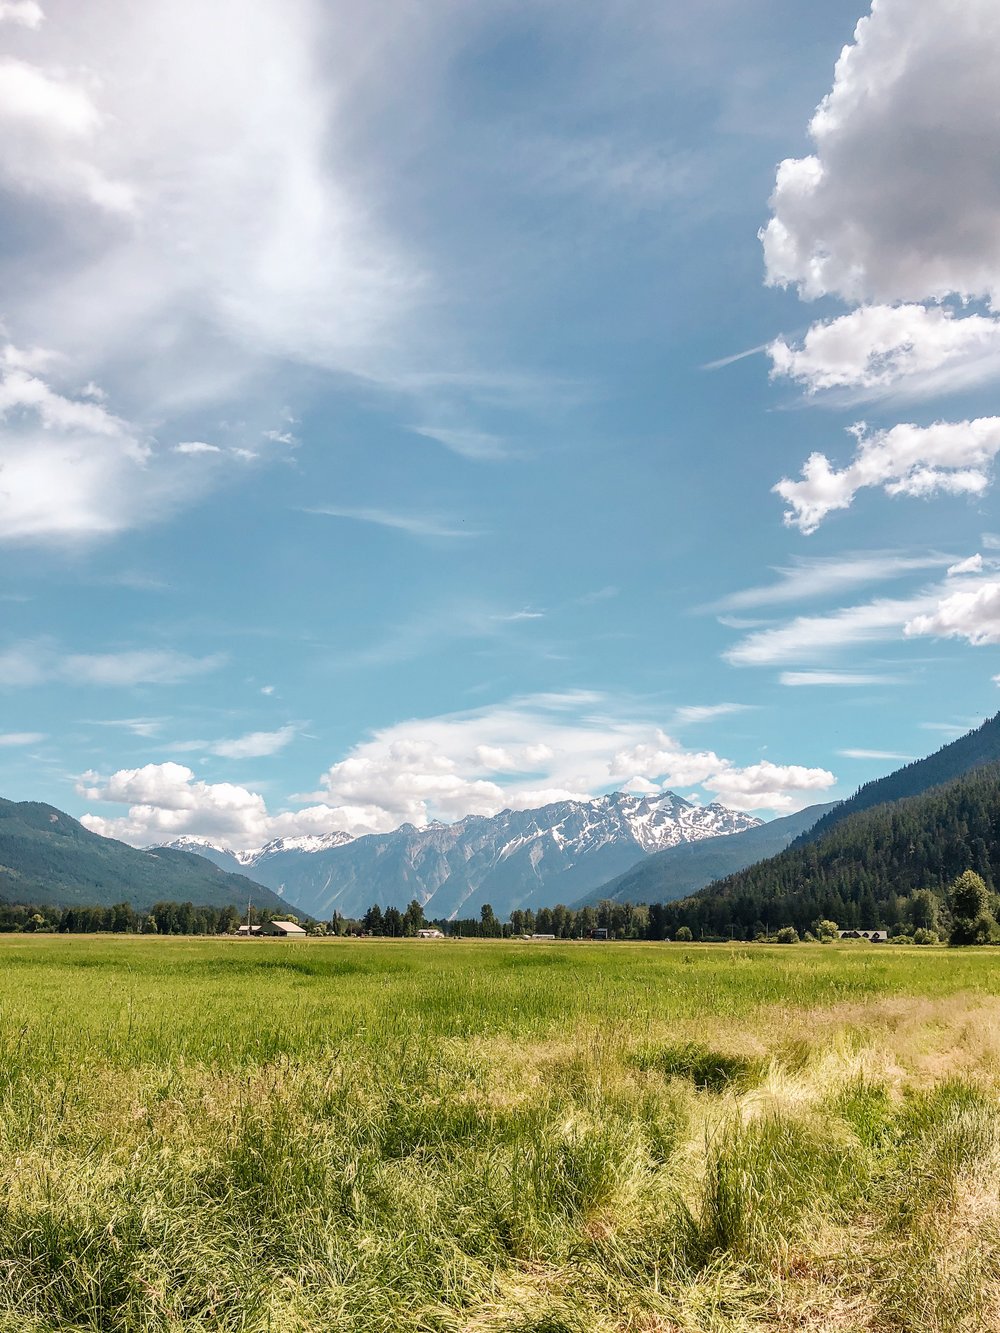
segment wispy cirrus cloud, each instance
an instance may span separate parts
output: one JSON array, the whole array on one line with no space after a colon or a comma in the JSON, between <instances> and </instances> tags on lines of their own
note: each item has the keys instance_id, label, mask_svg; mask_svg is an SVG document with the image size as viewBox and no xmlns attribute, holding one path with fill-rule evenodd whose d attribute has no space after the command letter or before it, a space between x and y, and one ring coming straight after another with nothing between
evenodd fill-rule
<instances>
[{"instance_id":1,"label":"wispy cirrus cloud","mask_svg":"<svg viewBox=\"0 0 1000 1333\"><path fill-rule=\"evenodd\" d=\"M842 757L861 760L873 760L907 762L912 762L915 757L904 753L884 750L857 748L838 749L837 754Z\"/></svg>"},{"instance_id":2,"label":"wispy cirrus cloud","mask_svg":"<svg viewBox=\"0 0 1000 1333\"><path fill-rule=\"evenodd\" d=\"M482 535L476 529L456 524L432 515L410 514L375 508L324 505L308 507L303 512L314 515L350 520L395 530L417 538L444 539L465 539Z\"/></svg>"},{"instance_id":3,"label":"wispy cirrus cloud","mask_svg":"<svg viewBox=\"0 0 1000 1333\"><path fill-rule=\"evenodd\" d=\"M794 557L788 565L776 568L777 580L732 593L699 609L710 612L740 611L836 595L867 584L891 580L947 566L953 557L935 552L917 554L895 551L866 551L823 557Z\"/></svg>"},{"instance_id":4,"label":"wispy cirrus cloud","mask_svg":"<svg viewBox=\"0 0 1000 1333\"><path fill-rule=\"evenodd\" d=\"M212 741L202 740L192 740L174 743L164 747L169 751L177 753L195 752L232 760L270 757L284 750L300 732L299 724L289 724L276 730L251 732L239 737Z\"/></svg>"},{"instance_id":5,"label":"wispy cirrus cloud","mask_svg":"<svg viewBox=\"0 0 1000 1333\"><path fill-rule=\"evenodd\" d=\"M830 657L850 647L902 638L903 626L916 615L933 610L937 602L936 594L931 591L906 599L878 599L868 603L838 609L827 614L799 616L786 623L752 632L723 654L726 660L737 666L794 666L802 664L818 664L825 668Z\"/></svg>"},{"instance_id":6,"label":"wispy cirrus cloud","mask_svg":"<svg viewBox=\"0 0 1000 1333\"><path fill-rule=\"evenodd\" d=\"M805 671L785 671L780 674L779 681L782 685L793 687L830 687L851 688L890 685L898 685L906 683L906 676L880 673L822 670L809 670Z\"/></svg>"},{"instance_id":7,"label":"wispy cirrus cloud","mask_svg":"<svg viewBox=\"0 0 1000 1333\"><path fill-rule=\"evenodd\" d=\"M0 686L11 688L29 687L51 682L83 687L127 688L138 685L170 685L193 679L218 669L227 660L220 654L198 657L171 650L131 650L103 653L64 653L46 642L26 641L0 651Z\"/></svg>"}]
</instances>

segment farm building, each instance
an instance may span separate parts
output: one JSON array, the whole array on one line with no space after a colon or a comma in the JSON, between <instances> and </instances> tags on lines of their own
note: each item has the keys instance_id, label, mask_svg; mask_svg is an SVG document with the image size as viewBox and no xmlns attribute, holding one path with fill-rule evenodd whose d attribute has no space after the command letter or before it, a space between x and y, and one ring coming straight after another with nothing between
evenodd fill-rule
<instances>
[{"instance_id":1,"label":"farm building","mask_svg":"<svg viewBox=\"0 0 1000 1333\"><path fill-rule=\"evenodd\" d=\"M441 939L445 937L440 930L432 928L424 928L417 931L418 938L427 939Z\"/></svg>"},{"instance_id":2,"label":"farm building","mask_svg":"<svg viewBox=\"0 0 1000 1333\"><path fill-rule=\"evenodd\" d=\"M260 934L270 936L276 936L284 938L305 938L307 933L303 927L294 922L285 920L272 920L263 922L260 928Z\"/></svg>"},{"instance_id":3,"label":"farm building","mask_svg":"<svg viewBox=\"0 0 1000 1333\"><path fill-rule=\"evenodd\" d=\"M871 942L887 942L888 938L888 933L884 930L854 930L838 930L838 936L842 939L865 939Z\"/></svg>"}]
</instances>

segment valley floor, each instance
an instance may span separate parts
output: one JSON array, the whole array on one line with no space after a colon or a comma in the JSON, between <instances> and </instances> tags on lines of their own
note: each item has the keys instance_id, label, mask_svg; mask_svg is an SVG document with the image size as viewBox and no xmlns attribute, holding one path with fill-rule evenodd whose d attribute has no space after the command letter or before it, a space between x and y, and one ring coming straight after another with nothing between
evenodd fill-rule
<instances>
[{"instance_id":1,"label":"valley floor","mask_svg":"<svg viewBox=\"0 0 1000 1333\"><path fill-rule=\"evenodd\" d=\"M858 945L776 947L309 940L304 942L0 936L0 1329L5 1333L195 1333L329 1333L665 1333L680 1330L942 1331L1000 1328L1000 952Z\"/></svg>"}]
</instances>

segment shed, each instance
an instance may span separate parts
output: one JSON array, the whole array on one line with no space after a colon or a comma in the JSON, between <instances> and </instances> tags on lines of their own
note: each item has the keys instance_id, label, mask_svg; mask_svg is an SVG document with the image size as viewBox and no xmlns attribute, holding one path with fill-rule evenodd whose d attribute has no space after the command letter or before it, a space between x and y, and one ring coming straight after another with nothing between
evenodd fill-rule
<instances>
[{"instance_id":1,"label":"shed","mask_svg":"<svg viewBox=\"0 0 1000 1333\"><path fill-rule=\"evenodd\" d=\"M870 942L887 942L888 938L888 934L886 930L861 930L853 929L851 930L838 930L838 936L842 939L864 939Z\"/></svg>"},{"instance_id":2,"label":"shed","mask_svg":"<svg viewBox=\"0 0 1000 1333\"><path fill-rule=\"evenodd\" d=\"M273 920L263 922L260 929L262 935L274 936L286 938L305 938L307 933L305 929L295 922L284 920Z\"/></svg>"}]
</instances>

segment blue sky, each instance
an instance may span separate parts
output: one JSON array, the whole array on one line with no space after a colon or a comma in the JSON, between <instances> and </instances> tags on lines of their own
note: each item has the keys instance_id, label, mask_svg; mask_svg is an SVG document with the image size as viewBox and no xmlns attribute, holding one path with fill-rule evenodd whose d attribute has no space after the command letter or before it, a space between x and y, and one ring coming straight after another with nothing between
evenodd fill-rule
<instances>
[{"instance_id":1,"label":"blue sky","mask_svg":"<svg viewBox=\"0 0 1000 1333\"><path fill-rule=\"evenodd\" d=\"M610 790L668 788L769 816L849 793L858 783L936 748L999 707L1000 527L992 486L1000 423L993 415L1000 358L1000 196L995 187L1000 16L988 0L882 0L870 17L856 1L716 0L697 6L641 2L381 6L377 24L337 0L199 4L0 0L0 793L50 802L139 845L186 833L241 847L300 832L364 832Z\"/></svg>"}]
</instances>

